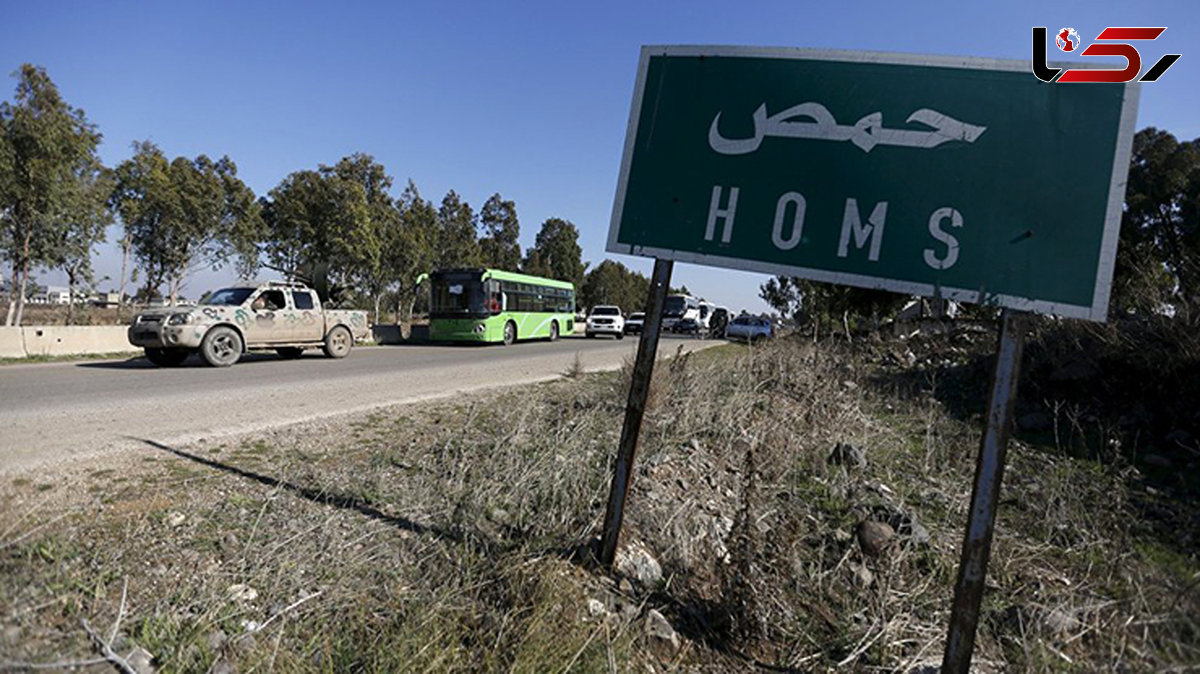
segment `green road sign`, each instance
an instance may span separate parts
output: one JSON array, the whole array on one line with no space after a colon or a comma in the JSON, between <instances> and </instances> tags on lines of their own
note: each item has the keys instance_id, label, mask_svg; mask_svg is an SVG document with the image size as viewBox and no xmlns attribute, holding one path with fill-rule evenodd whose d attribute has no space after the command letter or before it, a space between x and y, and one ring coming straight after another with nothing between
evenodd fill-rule
<instances>
[{"instance_id":1,"label":"green road sign","mask_svg":"<svg viewBox=\"0 0 1200 674\"><path fill-rule=\"evenodd\" d=\"M607 251L768 273L1103 321L1106 315L1136 112L1136 84L1047 85L1031 75L1029 62L896 54L720 47L645 47L642 51Z\"/></svg>"}]
</instances>

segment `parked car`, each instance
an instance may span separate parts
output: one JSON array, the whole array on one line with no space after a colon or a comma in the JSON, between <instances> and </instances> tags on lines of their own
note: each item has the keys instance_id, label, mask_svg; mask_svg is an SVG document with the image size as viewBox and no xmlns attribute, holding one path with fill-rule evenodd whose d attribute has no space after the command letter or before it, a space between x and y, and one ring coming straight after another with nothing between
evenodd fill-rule
<instances>
[{"instance_id":1,"label":"parked car","mask_svg":"<svg viewBox=\"0 0 1200 674\"><path fill-rule=\"evenodd\" d=\"M673 325L671 331L677 334L686 334L697 335L701 334L703 327L698 319L689 317L680 319Z\"/></svg>"},{"instance_id":2,"label":"parked car","mask_svg":"<svg viewBox=\"0 0 1200 674\"><path fill-rule=\"evenodd\" d=\"M624 332L627 334L639 334L643 331L645 314L642 312L633 312L625 319Z\"/></svg>"},{"instance_id":3,"label":"parked car","mask_svg":"<svg viewBox=\"0 0 1200 674\"><path fill-rule=\"evenodd\" d=\"M770 320L755 316L737 316L726 329L725 337L730 340L739 340L753 343L765 339L774 337L774 330Z\"/></svg>"},{"instance_id":4,"label":"parked car","mask_svg":"<svg viewBox=\"0 0 1200 674\"><path fill-rule=\"evenodd\" d=\"M131 344L145 349L147 359L158 366L178 366L193 352L198 352L209 365L223 367L233 365L249 349L273 349L283 358L299 358L305 349L320 347L329 358L341 358L348 355L356 339L365 339L368 333L366 311L324 309L317 292L300 283L270 281L260 284L226 288L210 294L199 306L148 309L134 316L127 335Z\"/></svg>"},{"instance_id":5,"label":"parked car","mask_svg":"<svg viewBox=\"0 0 1200 674\"><path fill-rule=\"evenodd\" d=\"M623 339L625 321L619 306L601 305L593 308L587 319L585 333L588 338L594 337L598 334L609 334L614 336L618 339Z\"/></svg>"}]
</instances>

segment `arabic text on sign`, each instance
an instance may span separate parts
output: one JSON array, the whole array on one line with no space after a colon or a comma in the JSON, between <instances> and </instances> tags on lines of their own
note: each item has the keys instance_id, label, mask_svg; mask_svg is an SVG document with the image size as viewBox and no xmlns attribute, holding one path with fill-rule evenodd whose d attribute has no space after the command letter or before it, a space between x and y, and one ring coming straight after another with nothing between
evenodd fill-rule
<instances>
[{"instance_id":1,"label":"arabic text on sign","mask_svg":"<svg viewBox=\"0 0 1200 674\"><path fill-rule=\"evenodd\" d=\"M709 130L708 139L710 147L718 153L729 155L747 154L756 151L765 137L798 138L837 141L848 141L868 153L876 146L883 145L929 149L950 141L973 142L988 128L965 123L926 107L915 111L907 118L906 123L917 122L933 129L928 131L884 128L881 113L875 112L862 117L853 125L839 125L831 113L822 105L812 102L805 102L768 117L765 103L761 104L753 114L755 131L753 137L742 139L724 138L719 131L720 111L714 118ZM796 118L803 118L812 121L792 121Z\"/></svg>"}]
</instances>

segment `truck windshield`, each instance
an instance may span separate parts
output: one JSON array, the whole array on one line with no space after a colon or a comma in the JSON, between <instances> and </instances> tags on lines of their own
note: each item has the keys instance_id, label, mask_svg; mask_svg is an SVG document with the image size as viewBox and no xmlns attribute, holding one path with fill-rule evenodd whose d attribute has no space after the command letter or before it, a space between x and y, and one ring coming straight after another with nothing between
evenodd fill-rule
<instances>
[{"instance_id":1,"label":"truck windshield","mask_svg":"<svg viewBox=\"0 0 1200 674\"><path fill-rule=\"evenodd\" d=\"M450 318L466 318L474 316L481 317L489 315L485 305L485 295L481 280L481 274L477 272L451 272L434 274L431 279L431 317Z\"/></svg>"},{"instance_id":2,"label":"truck windshield","mask_svg":"<svg viewBox=\"0 0 1200 674\"><path fill-rule=\"evenodd\" d=\"M236 306L240 305L254 292L254 288L225 288L212 293L209 297L202 301L201 304L212 306Z\"/></svg>"},{"instance_id":3,"label":"truck windshield","mask_svg":"<svg viewBox=\"0 0 1200 674\"><path fill-rule=\"evenodd\" d=\"M620 310L616 307L608 307L602 306L600 307L595 307L592 313L596 316L620 316Z\"/></svg>"}]
</instances>

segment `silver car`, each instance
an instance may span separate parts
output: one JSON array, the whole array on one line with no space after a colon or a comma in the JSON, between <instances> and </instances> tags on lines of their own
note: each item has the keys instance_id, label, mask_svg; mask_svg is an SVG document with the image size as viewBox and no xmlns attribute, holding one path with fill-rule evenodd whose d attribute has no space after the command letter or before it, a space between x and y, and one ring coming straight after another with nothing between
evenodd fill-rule
<instances>
[{"instance_id":1,"label":"silver car","mask_svg":"<svg viewBox=\"0 0 1200 674\"><path fill-rule=\"evenodd\" d=\"M754 316L745 315L734 318L727 327L725 333L726 339L744 341L753 343L765 339L774 337L774 330L770 320Z\"/></svg>"}]
</instances>

